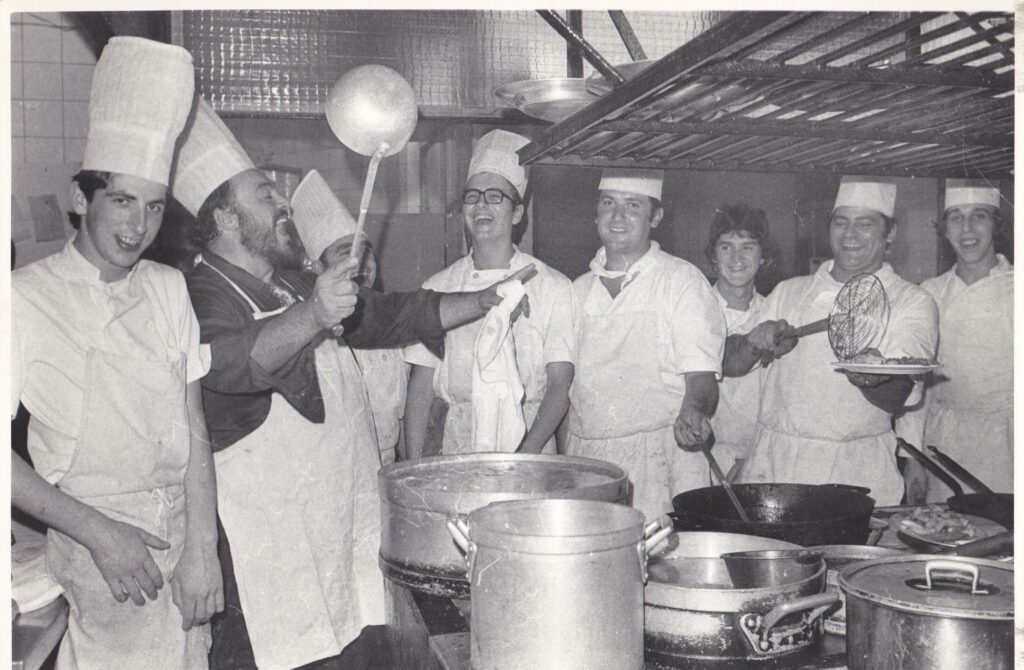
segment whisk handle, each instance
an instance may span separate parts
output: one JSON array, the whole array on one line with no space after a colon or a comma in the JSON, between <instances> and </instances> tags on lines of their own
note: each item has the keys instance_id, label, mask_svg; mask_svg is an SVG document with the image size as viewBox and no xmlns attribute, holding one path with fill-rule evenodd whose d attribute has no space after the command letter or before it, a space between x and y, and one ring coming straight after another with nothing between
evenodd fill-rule
<instances>
[{"instance_id":1,"label":"whisk handle","mask_svg":"<svg viewBox=\"0 0 1024 670\"><path fill-rule=\"evenodd\" d=\"M829 318L824 318L799 327L792 330L792 331L786 335L798 338L807 335L823 332L828 330Z\"/></svg>"}]
</instances>

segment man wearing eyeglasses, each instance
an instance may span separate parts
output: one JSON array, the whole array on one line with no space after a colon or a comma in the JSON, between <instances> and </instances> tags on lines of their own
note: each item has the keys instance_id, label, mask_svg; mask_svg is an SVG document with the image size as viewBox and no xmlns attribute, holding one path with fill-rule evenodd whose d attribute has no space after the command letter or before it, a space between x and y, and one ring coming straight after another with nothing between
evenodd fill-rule
<instances>
[{"instance_id":1,"label":"man wearing eyeglasses","mask_svg":"<svg viewBox=\"0 0 1024 670\"><path fill-rule=\"evenodd\" d=\"M512 241L513 228L524 215L523 196L528 182L524 167L520 167L516 151L530 141L525 136L496 129L480 138L472 156L462 199L462 210L472 249L469 254L426 281L423 288L441 292L472 291L476 287L488 286L533 263L538 274L525 286L529 309L515 319L512 326L516 365L525 391L522 410L526 431L517 451L529 453L555 453L554 434L568 407L568 391L574 375L571 355L573 312L572 284L567 277L517 248ZM473 439L473 387L474 349L482 324L478 321L447 332L443 361L418 344L406 349L406 361L412 364L405 411L405 459L437 453L437 444L425 445L432 414L442 400L447 406L441 450L445 455L480 451Z\"/></svg>"}]
</instances>

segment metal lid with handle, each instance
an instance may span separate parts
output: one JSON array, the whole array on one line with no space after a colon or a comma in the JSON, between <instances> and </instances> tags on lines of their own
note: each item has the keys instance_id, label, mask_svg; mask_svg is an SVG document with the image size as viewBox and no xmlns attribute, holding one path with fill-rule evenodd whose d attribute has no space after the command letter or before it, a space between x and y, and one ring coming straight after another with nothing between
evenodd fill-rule
<instances>
[{"instance_id":1,"label":"metal lid with handle","mask_svg":"<svg viewBox=\"0 0 1024 670\"><path fill-rule=\"evenodd\" d=\"M1012 566L996 561L975 558L920 555L908 555L852 564L839 573L839 586L850 596L856 596L877 604L908 612L943 617L989 620L1012 620L1014 616L1014 572Z\"/></svg>"}]
</instances>

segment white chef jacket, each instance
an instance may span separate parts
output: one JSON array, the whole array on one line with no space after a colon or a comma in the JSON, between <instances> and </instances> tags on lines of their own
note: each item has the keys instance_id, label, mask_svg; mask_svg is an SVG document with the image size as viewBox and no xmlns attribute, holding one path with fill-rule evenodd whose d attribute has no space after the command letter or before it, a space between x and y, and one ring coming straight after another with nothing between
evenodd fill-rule
<instances>
[{"instance_id":1,"label":"white chef jacket","mask_svg":"<svg viewBox=\"0 0 1024 670\"><path fill-rule=\"evenodd\" d=\"M794 350L769 365L764 383L754 450L744 470L742 480L757 482L840 483L870 487L878 505L895 505L902 499L903 485L895 460L896 443L889 414L869 403L845 375L829 364L837 359L824 333L802 337ZM899 277L887 262L875 273L886 291L890 306L890 322L877 348L885 357L933 358L937 341L937 310L931 297L916 285ZM813 275L782 281L762 305L763 320L785 319L795 327L827 317L843 284L830 275L834 260L821 265Z\"/></svg>"},{"instance_id":2,"label":"white chef jacket","mask_svg":"<svg viewBox=\"0 0 1024 670\"><path fill-rule=\"evenodd\" d=\"M572 284L568 278L536 258L516 248L508 269L477 270L470 253L424 282L423 288L441 292L477 291L486 288L532 263L538 273L524 284L530 308L529 317L521 316L514 322L512 330L516 349L516 360L525 391L523 414L528 427L532 425L546 388L546 364L573 361L573 320L574 309ZM435 394L448 404L442 453L448 454L472 452L472 369L474 345L482 322L478 320L448 331L445 337L445 358L441 361L420 343L405 348L405 362L435 369L433 385ZM555 453L553 437L544 448L544 453Z\"/></svg>"},{"instance_id":3,"label":"white chef jacket","mask_svg":"<svg viewBox=\"0 0 1024 670\"><path fill-rule=\"evenodd\" d=\"M968 286L956 273L956 266L940 276L923 281L921 287L934 298L939 310L939 341L937 359L943 366L932 374L922 407L900 419L899 434L916 446L934 445L960 463L983 483L1000 493L1013 491L1013 267L1003 255L997 255L997 264L985 277ZM929 475L928 501L944 502L953 492L939 480Z\"/></svg>"},{"instance_id":4,"label":"white chef jacket","mask_svg":"<svg viewBox=\"0 0 1024 670\"><path fill-rule=\"evenodd\" d=\"M711 421L715 436L714 453L723 471L727 472L735 461L747 457L753 447L759 409L761 384L764 378L765 369L759 365L742 377L723 377L719 385L719 400L717 409ZM755 292L747 309L742 311L728 307L725 297L713 288L725 317L728 335L747 333L764 320L760 311L766 298Z\"/></svg>"},{"instance_id":5,"label":"white chef jacket","mask_svg":"<svg viewBox=\"0 0 1024 670\"><path fill-rule=\"evenodd\" d=\"M101 282L99 269L84 258L69 239L63 250L12 273L12 314L18 326L11 329L11 416L15 416L20 400L34 418L29 424L28 448L36 471L50 483L58 483L69 468L79 432L87 351L93 342L101 342L107 351L123 351L137 358L165 358L173 362L185 354L187 383L205 376L209 366L209 353L200 349L198 324L190 302L182 274L173 268L146 260L139 261L121 281ZM127 389L110 389L109 393L133 393Z\"/></svg>"},{"instance_id":6,"label":"white chef jacket","mask_svg":"<svg viewBox=\"0 0 1024 670\"><path fill-rule=\"evenodd\" d=\"M700 453L684 452L676 444L672 430L685 394L684 373L707 371L720 376L726 330L724 317L708 281L695 266L663 251L655 241L649 250L629 268L620 293L613 299L593 269L573 282L580 309L577 336L576 373L571 393L568 453L607 460L623 467L629 476L633 492L633 504L650 519L671 510L672 495L709 484L708 464ZM605 254L601 248L590 267L605 267Z\"/></svg>"}]
</instances>

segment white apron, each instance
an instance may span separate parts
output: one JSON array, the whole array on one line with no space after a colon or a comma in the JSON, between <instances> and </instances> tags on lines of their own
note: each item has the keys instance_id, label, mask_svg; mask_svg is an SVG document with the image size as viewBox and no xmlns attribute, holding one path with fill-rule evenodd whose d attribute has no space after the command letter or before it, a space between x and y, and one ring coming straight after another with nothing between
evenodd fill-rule
<instances>
[{"instance_id":1,"label":"white apron","mask_svg":"<svg viewBox=\"0 0 1024 670\"><path fill-rule=\"evenodd\" d=\"M856 387L829 364L836 359L825 333L803 337L794 349L769 367L762 390L761 408L754 448L740 476L741 481L750 483L785 482L809 484L838 483L869 487L879 506L900 504L904 486L895 461L896 442L887 413L870 404ZM789 322L799 326L827 316L835 299L835 292L823 291L812 297L809 293L818 288L813 282ZM781 430L782 426L790 427L791 432Z\"/></svg>"},{"instance_id":2,"label":"white apron","mask_svg":"<svg viewBox=\"0 0 1024 670\"><path fill-rule=\"evenodd\" d=\"M927 418L925 424L925 445L934 445L950 456L993 490L1008 493L1013 491L1013 272L987 277L961 291L940 309L940 340L938 358L943 367L935 372L936 384L928 388ZM943 502L953 493L939 479L929 477L928 501Z\"/></svg>"},{"instance_id":3,"label":"white apron","mask_svg":"<svg viewBox=\"0 0 1024 670\"><path fill-rule=\"evenodd\" d=\"M110 668L206 669L210 637L208 624L182 632L180 612L172 602L170 580L184 545L186 520L183 482L189 456L190 434L185 404L185 361L130 359L123 352L111 353L92 349L87 353L82 422L73 458L66 474L58 484L60 489L113 519L134 525L171 543L170 550L148 549L165 580L157 599L139 607L129 601L117 603L86 548L53 528L48 532L47 567L54 580L61 585L70 604L68 630L61 644L56 666L58 670Z\"/></svg>"},{"instance_id":4,"label":"white apron","mask_svg":"<svg viewBox=\"0 0 1024 670\"><path fill-rule=\"evenodd\" d=\"M673 428L683 397L667 388L660 375L657 318L655 312L634 312L625 314L582 315L578 332L576 372L571 392L570 425L567 453L606 460L620 466L627 472L631 486L633 506L643 512L648 520L672 510L672 497L678 493L708 485L709 468L701 453L682 451L675 442Z\"/></svg>"},{"instance_id":5,"label":"white apron","mask_svg":"<svg viewBox=\"0 0 1024 670\"><path fill-rule=\"evenodd\" d=\"M231 548L241 605L257 666L263 670L292 668L340 653L366 626L383 623L383 580L377 564L380 516L375 474L381 465L368 402L358 366L348 347L329 339L317 346L314 357L325 409L324 424L312 424L275 392L267 420L255 431L223 451L214 453L218 484L218 512ZM227 280L251 305L257 321L284 311L261 312L238 286Z\"/></svg>"},{"instance_id":6,"label":"white apron","mask_svg":"<svg viewBox=\"0 0 1024 670\"><path fill-rule=\"evenodd\" d=\"M433 381L434 394L448 404L445 421L442 454L447 455L471 453L479 450L473 442L473 417L472 386L475 344L482 324L482 320L448 331L445 341L445 356L436 368ZM536 393L536 399L530 399L531 389L544 389L544 383L540 378L546 371L544 360L544 342L542 333L530 323L528 318L520 317L512 327L515 344L515 360L526 394L522 407L523 417L527 430L534 423L544 392ZM514 270L476 270L464 276L458 290L467 291L480 290L506 278ZM552 454L556 452L555 439L552 435L540 453Z\"/></svg>"}]
</instances>

